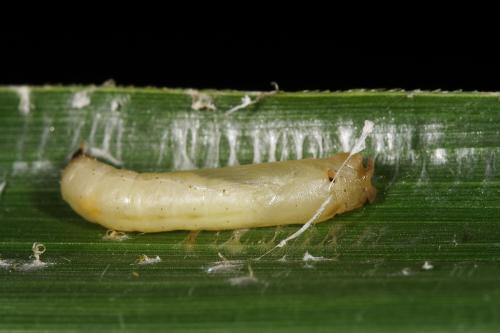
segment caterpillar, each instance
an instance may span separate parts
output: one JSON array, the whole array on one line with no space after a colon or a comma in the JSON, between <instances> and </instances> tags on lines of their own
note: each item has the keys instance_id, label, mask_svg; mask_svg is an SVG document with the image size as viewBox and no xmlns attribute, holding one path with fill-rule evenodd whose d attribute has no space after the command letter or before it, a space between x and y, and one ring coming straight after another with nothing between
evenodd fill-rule
<instances>
[{"instance_id":1,"label":"caterpillar","mask_svg":"<svg viewBox=\"0 0 500 333\"><path fill-rule=\"evenodd\" d=\"M329 195L333 198L315 222L326 221L334 216L363 206L367 201L373 202L377 192L371 182L375 165L370 159L365 168L361 154L340 153L328 158L276 162L208 169L159 173L141 173L113 167L78 151L63 171L60 184L62 197L78 214L87 220L113 230L145 232L157 232L177 230L220 230L250 228L291 224L304 224L311 218Z\"/></svg>"}]
</instances>

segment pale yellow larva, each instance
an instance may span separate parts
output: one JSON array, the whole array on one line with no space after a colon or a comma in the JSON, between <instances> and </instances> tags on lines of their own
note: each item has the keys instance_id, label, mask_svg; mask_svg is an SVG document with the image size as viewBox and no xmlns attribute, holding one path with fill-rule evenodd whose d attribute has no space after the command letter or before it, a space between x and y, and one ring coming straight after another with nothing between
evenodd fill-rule
<instances>
[{"instance_id":1,"label":"pale yellow larva","mask_svg":"<svg viewBox=\"0 0 500 333\"><path fill-rule=\"evenodd\" d=\"M141 173L115 168L83 154L74 157L62 173L61 192L63 197L77 213L86 219L112 230L150 232L177 230L216 230L250 228L290 224L304 224L311 218L329 195L333 198L316 221L321 222L343 212L361 207L365 202L374 200L376 191L371 182L374 167L372 161L364 168L361 154L340 153L330 158L278 162L210 169L161 173ZM335 175L342 165L341 174ZM332 180L336 181L334 186L329 186Z\"/></svg>"}]
</instances>

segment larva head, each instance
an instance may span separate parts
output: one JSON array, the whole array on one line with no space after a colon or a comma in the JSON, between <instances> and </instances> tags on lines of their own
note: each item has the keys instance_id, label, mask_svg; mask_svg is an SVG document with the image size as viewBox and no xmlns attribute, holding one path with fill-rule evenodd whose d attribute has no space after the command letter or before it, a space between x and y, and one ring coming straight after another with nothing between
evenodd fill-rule
<instances>
[{"instance_id":1,"label":"larva head","mask_svg":"<svg viewBox=\"0 0 500 333\"><path fill-rule=\"evenodd\" d=\"M349 157L348 153L336 154L332 159L333 164L333 168L328 171L329 180L332 181L331 187L334 194L335 201L333 205L335 213L339 213L361 207L369 200L370 203L374 201L377 193L376 189L372 184L372 177L374 173L374 163L372 159L368 159L366 168L363 164L363 159L361 154L355 154Z\"/></svg>"}]
</instances>

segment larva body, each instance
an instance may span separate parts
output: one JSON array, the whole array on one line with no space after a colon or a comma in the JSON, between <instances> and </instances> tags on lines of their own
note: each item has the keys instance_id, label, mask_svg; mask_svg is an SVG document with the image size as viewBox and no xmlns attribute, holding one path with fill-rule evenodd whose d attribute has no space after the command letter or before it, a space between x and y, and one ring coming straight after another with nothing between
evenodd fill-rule
<instances>
[{"instance_id":1,"label":"larva body","mask_svg":"<svg viewBox=\"0 0 500 333\"><path fill-rule=\"evenodd\" d=\"M330 182L349 154L341 153L329 158L267 163L220 168L162 173L140 173L116 168L84 155L74 158L63 172L61 183L62 196L76 212L89 221L100 224L109 229L125 231L156 232L175 230L216 230L249 228L289 224L303 224L311 218L328 196ZM371 182L373 163L364 168L360 154L354 154L345 164L332 187L333 200L317 221L325 221L337 214L360 207L368 200L373 201L376 191Z\"/></svg>"}]
</instances>

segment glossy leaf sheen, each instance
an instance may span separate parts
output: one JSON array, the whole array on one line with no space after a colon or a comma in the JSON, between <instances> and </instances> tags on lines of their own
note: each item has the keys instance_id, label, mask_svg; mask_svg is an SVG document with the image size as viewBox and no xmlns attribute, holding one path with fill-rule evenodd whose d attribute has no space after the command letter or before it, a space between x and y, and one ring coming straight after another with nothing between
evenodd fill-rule
<instances>
[{"instance_id":1,"label":"glossy leaf sheen","mask_svg":"<svg viewBox=\"0 0 500 333\"><path fill-rule=\"evenodd\" d=\"M68 331L117 330L130 332L166 329L212 331L253 331L259 329L282 331L424 331L475 332L494 331L500 326L500 185L499 181L500 117L499 95L488 93L449 93L401 92L277 93L225 117L223 113L239 104L244 93L208 91L217 111L191 110L191 97L182 90L120 88L48 87L29 89L28 102L24 91L0 87L0 177L7 183L0 196L0 258L21 263L29 259L33 242L45 243L46 250L41 259L54 264L34 272L0 267L0 331ZM297 226L239 231L189 233L129 234L130 238L120 242L102 240L105 230L80 218L62 201L59 191L59 173L82 140L126 166L137 171L156 171L323 156L347 149L353 144L367 118L376 124L363 155L375 157L375 184L380 192L375 203L316 226L303 236L258 261L253 260L296 230ZM218 251L228 260L239 260L225 275L208 273L208 267L219 260ZM137 258L144 254L152 258L159 254L161 261L148 265L136 265ZM302 261L307 250L310 255L332 259ZM75 94L87 90L88 99L74 100ZM248 272L248 263L253 271L253 279Z\"/></svg>"}]
</instances>

